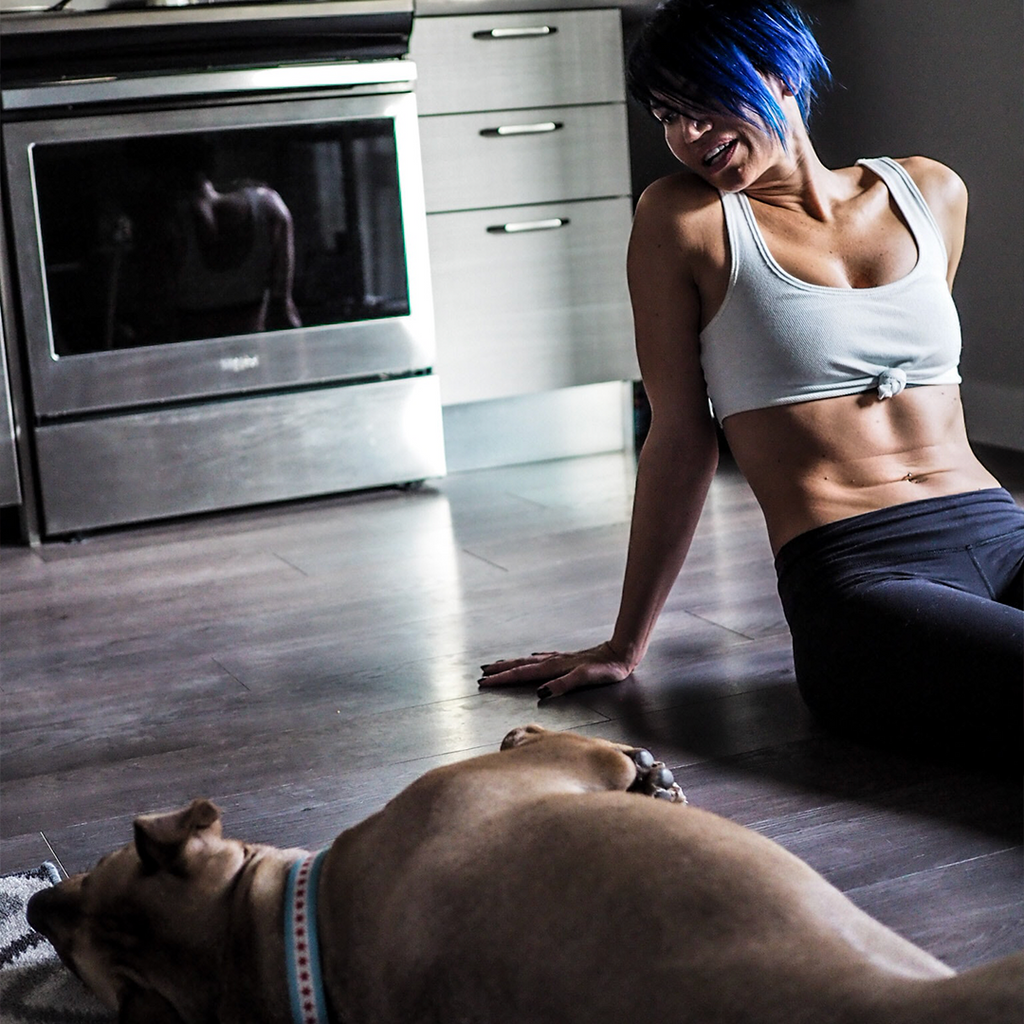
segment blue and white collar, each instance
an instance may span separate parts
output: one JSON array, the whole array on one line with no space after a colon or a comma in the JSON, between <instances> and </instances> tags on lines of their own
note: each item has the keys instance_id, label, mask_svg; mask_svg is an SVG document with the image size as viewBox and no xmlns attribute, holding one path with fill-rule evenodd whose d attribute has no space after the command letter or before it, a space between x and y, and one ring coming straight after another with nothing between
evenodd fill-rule
<instances>
[{"instance_id":1,"label":"blue and white collar","mask_svg":"<svg viewBox=\"0 0 1024 1024\"><path fill-rule=\"evenodd\" d=\"M323 985L317 928L317 898L319 874L327 849L317 854L310 854L294 863L290 869L286 885L284 907L284 922L287 974L293 1024L329 1024Z\"/></svg>"}]
</instances>

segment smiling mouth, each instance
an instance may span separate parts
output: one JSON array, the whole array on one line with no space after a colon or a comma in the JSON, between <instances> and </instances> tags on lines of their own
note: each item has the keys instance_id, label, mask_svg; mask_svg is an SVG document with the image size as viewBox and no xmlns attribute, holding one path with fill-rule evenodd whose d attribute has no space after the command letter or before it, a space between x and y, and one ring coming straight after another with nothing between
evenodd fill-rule
<instances>
[{"instance_id":1,"label":"smiling mouth","mask_svg":"<svg viewBox=\"0 0 1024 1024\"><path fill-rule=\"evenodd\" d=\"M702 161L704 167L711 167L717 164L721 164L725 162L731 154L736 144L737 140L733 139L722 143L706 154Z\"/></svg>"}]
</instances>

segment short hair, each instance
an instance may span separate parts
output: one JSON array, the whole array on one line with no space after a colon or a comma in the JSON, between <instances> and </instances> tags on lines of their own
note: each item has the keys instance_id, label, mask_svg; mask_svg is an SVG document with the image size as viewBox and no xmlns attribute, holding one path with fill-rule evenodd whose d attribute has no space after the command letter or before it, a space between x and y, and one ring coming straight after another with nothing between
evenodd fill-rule
<instances>
[{"instance_id":1,"label":"short hair","mask_svg":"<svg viewBox=\"0 0 1024 1024\"><path fill-rule=\"evenodd\" d=\"M666 106L686 116L700 116L714 110L724 110L776 134L783 143L787 118L761 76L770 74L785 84L795 95L805 124L808 120L818 81L830 81L828 65L802 14L787 0L665 0L646 23L630 53L626 74L630 92L648 110Z\"/></svg>"}]
</instances>

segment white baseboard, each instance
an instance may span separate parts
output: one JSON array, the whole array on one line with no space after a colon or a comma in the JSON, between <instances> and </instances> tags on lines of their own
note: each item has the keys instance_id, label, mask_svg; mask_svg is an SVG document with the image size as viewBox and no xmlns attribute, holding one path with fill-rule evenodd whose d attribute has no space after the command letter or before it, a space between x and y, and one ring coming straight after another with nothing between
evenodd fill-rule
<instances>
[{"instance_id":1,"label":"white baseboard","mask_svg":"<svg viewBox=\"0 0 1024 1024\"><path fill-rule=\"evenodd\" d=\"M632 417L631 386L619 381L488 401L445 406L443 410L446 455L449 472L488 468L621 450L632 446Z\"/></svg>"}]
</instances>

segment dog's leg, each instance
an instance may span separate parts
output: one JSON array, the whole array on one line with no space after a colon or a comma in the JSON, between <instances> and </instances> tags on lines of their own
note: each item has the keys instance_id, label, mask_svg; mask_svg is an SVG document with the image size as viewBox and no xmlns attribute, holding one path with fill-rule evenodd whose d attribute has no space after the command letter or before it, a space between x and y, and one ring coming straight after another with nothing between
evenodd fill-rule
<instances>
[{"instance_id":1,"label":"dog's leg","mask_svg":"<svg viewBox=\"0 0 1024 1024\"><path fill-rule=\"evenodd\" d=\"M557 733L533 723L513 730L506 735L501 744L501 750L508 750L536 743L547 738L573 744L574 754L578 756L580 749L592 750L592 759L603 767L608 764L607 759L612 751L625 756L633 763L634 769L631 783L617 783L622 776L620 772L614 772L614 779L608 778L609 788L616 789L621 787L627 791L685 804L687 799L675 781L671 771L661 761L657 761L648 750L604 740L584 737L569 733ZM602 778L606 777L608 773L601 771Z\"/></svg>"}]
</instances>

